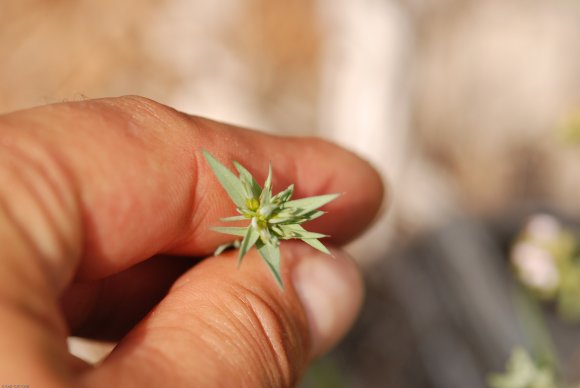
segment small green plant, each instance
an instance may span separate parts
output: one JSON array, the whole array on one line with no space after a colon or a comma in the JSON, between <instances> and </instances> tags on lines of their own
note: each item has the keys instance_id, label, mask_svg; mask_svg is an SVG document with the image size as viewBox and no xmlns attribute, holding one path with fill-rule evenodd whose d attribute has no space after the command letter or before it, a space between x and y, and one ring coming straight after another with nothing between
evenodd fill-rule
<instances>
[{"instance_id":1,"label":"small green plant","mask_svg":"<svg viewBox=\"0 0 580 388\"><path fill-rule=\"evenodd\" d=\"M517 278L520 282L534 297L543 302L555 302L558 314L562 320L572 323L580 323L580 271L580 246L572 230L565 227L554 217L546 214L537 214L530 218L524 229L515 242L511 254L511 262Z\"/></svg>"},{"instance_id":2,"label":"small green plant","mask_svg":"<svg viewBox=\"0 0 580 388\"><path fill-rule=\"evenodd\" d=\"M235 161L233 163L240 176L237 176L219 162L208 152L204 150L204 155L216 176L230 198L236 206L239 214L221 220L225 222L249 221L248 225L243 227L212 227L214 231L243 238L242 240L222 245L216 250L215 255L219 254L229 247L239 247L238 266L245 255L254 245L270 269L279 285L283 287L282 279L280 273L280 251L279 246L281 240L298 239L329 255L328 249L318 240L327 236L319 233L309 232L302 227L303 223L318 218L326 213L318 209L335 199L341 194L331 194L291 200L294 189L293 184L274 196L272 192L272 168L270 164L267 178L262 188L247 169Z\"/></svg>"},{"instance_id":3,"label":"small green plant","mask_svg":"<svg viewBox=\"0 0 580 388\"><path fill-rule=\"evenodd\" d=\"M495 374L489 377L489 385L493 388L554 388L563 387L558 382L554 371L550 364L546 365L533 358L522 348L515 348L508 363L506 372L502 374Z\"/></svg>"},{"instance_id":4,"label":"small green plant","mask_svg":"<svg viewBox=\"0 0 580 388\"><path fill-rule=\"evenodd\" d=\"M490 388L580 388L580 384L571 386L565 381L549 331L545 325L542 304L546 302L555 304L558 318L568 323L580 324L580 242L573 231L563 226L554 216L540 214L532 217L514 242L510 258L515 275L519 282L514 300L519 307L518 315L525 327L532 345L530 351L520 347L514 349L504 373L489 376L488 383ZM575 109L566 116L559 129L559 133L566 142L576 146L580 144L580 109Z\"/></svg>"},{"instance_id":5,"label":"small green plant","mask_svg":"<svg viewBox=\"0 0 580 388\"><path fill-rule=\"evenodd\" d=\"M513 244L510 257L513 271L518 281L514 294L514 303L528 342L527 348L517 347L513 351L504 373L491 375L488 380L490 388L580 388L580 385L571 385L567 382L547 325L542 307L546 302L555 304L558 318L569 323L580 323L580 304L577 299L580 292L580 251L579 244L572 230L565 227L553 216L546 214L536 214L529 219Z\"/></svg>"}]
</instances>

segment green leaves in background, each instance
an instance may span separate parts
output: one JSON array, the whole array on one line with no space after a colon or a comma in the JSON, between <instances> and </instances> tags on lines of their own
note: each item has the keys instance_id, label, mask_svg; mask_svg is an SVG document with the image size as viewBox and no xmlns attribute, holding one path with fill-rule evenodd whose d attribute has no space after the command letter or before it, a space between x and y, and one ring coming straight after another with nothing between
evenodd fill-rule
<instances>
[{"instance_id":1,"label":"green leaves in background","mask_svg":"<svg viewBox=\"0 0 580 388\"><path fill-rule=\"evenodd\" d=\"M502 374L495 374L489 377L489 384L490 388L564 388L558 381L555 372L549 365L544 365L531 357L523 348L516 348L513 352L507 366L506 372Z\"/></svg>"}]
</instances>

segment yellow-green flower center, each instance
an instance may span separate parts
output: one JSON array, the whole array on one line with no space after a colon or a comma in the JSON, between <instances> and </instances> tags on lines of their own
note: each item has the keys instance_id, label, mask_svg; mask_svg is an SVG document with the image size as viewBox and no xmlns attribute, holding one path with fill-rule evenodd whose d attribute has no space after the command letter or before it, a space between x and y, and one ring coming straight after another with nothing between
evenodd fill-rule
<instances>
[{"instance_id":1,"label":"yellow-green flower center","mask_svg":"<svg viewBox=\"0 0 580 388\"><path fill-rule=\"evenodd\" d=\"M260 203L256 198L251 198L246 200L246 206L248 210L255 211L259 209Z\"/></svg>"}]
</instances>

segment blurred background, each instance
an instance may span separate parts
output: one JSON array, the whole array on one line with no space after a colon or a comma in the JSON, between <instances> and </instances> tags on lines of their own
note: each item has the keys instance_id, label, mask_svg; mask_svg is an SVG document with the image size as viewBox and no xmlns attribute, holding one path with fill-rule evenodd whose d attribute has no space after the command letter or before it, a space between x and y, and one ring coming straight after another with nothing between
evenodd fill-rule
<instances>
[{"instance_id":1,"label":"blurred background","mask_svg":"<svg viewBox=\"0 0 580 388\"><path fill-rule=\"evenodd\" d=\"M521 269L509 261L515 244L540 230L540 240L564 234L576 242L580 202L580 3L576 0L211 0L2 0L0 8L0 113L52 102L132 94L143 95L187 112L279 134L323 136L359 153L374 164L391 186L388 209L365 236L347 248L359 259L368 283L366 306L352 333L335 351L314 365L301 384L305 387L410 387L472 388L489 386L489 374L504 372L513 349L519 345L533 356L537 336L525 328L525 322L543 320L551 343L559 380L580 381L580 340L574 320L561 321L557 302L536 291L539 313L527 316L513 297L521 287ZM90 348L73 341L70 347L94 358L100 354L98 345ZM573 267L578 260L573 241L568 253ZM544 267L531 265L539 278L547 276ZM531 387L514 383L496 387ZM580 293L566 293L573 301Z\"/></svg>"}]
</instances>

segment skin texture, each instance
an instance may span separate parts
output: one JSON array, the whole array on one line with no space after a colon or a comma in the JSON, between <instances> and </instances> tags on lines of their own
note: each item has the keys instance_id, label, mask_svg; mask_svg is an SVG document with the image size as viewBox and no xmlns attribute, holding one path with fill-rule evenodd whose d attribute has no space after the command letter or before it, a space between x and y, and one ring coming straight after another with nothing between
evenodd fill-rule
<instances>
[{"instance_id":1,"label":"skin texture","mask_svg":"<svg viewBox=\"0 0 580 388\"><path fill-rule=\"evenodd\" d=\"M235 251L211 258L211 252L229 237L209 230L222 217L235 214L235 208L202 157L201 149L207 149L221 161L238 160L263 182L270 159L274 169L274 192L296 182L295 198L337 192L345 194L325 208L329 213L308 225L308 229L333 236L324 243L342 245L357 236L370 224L380 206L384 192L380 178L368 164L351 153L320 139L276 137L184 114L139 96L50 105L0 116L0 350L0 383L48 387L149 386L229 386L233 380L240 387L294 386L311 360L333 346L346 332L356 316L362 300L362 282L352 261L337 249L333 249L334 259L297 242L282 244L282 273L286 288L281 292L257 253L252 249L238 270ZM69 355L65 341L68 334L121 341L115 350L100 366L89 366Z\"/></svg>"}]
</instances>

